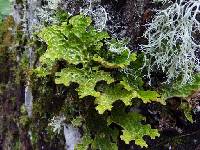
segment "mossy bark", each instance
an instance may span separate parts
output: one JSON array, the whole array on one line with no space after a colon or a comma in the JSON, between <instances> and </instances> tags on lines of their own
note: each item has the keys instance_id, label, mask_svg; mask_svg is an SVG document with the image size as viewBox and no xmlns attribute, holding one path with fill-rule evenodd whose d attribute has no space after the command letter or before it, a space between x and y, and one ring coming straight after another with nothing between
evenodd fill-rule
<instances>
[{"instance_id":1,"label":"mossy bark","mask_svg":"<svg viewBox=\"0 0 200 150\"><path fill-rule=\"evenodd\" d=\"M17 60L18 54L17 48L13 46L15 46L17 41L14 35L14 31L16 28L13 17L9 16L5 20L1 25L0 55L0 67L1 65L0 74L0 111L0 135L1 139L0 148L4 150L22 149L25 150L31 149L30 139L29 139L27 130L22 127L18 122L20 115L20 107L23 102L24 98L24 89L23 84L24 86L24 81L22 80L23 76L22 72Z\"/></svg>"},{"instance_id":2,"label":"mossy bark","mask_svg":"<svg viewBox=\"0 0 200 150\"><path fill-rule=\"evenodd\" d=\"M38 84L42 82L38 80L33 83L32 82L34 98L36 99L34 105L36 110L33 115L32 121L27 121L23 122L22 116L25 116L21 111L21 107L24 102L24 93L25 89L26 79L24 72L28 71L21 67L20 62L24 48L25 44L22 37L23 33L18 34L16 30L17 28L13 18L8 16L3 23L0 28L1 37L0 42L0 149L7 150L13 150L18 149L22 150L41 149L43 146L45 149L49 149L58 148L63 149L64 143L63 139L60 140L59 137L44 137L46 133L46 129L48 125L48 120L52 114L48 114L48 111L55 107L54 113L58 112L60 108L61 109L65 109L58 106L64 102L66 94L61 96L62 97L55 96L58 91L56 86L52 83L53 81L49 80L42 86ZM102 1L102 5L110 5L112 9L107 11L111 11L115 12L119 11L123 19L122 19L128 27L127 31L127 35L132 38L132 41L134 41L135 37L138 36L140 31L139 26L145 5L145 1L134 0L136 1L128 0L124 1L120 0L118 2L114 1ZM75 1L63 1L63 4L66 4L61 7L70 12L76 13L80 10L78 9L83 5L83 1ZM31 136L37 139L31 141L29 130L34 132ZM45 94L40 91L39 92L40 87L47 89ZM22 1L17 0L16 4L23 6ZM19 15L20 13L23 17L24 9L20 9L20 10ZM48 117L39 121L37 120L47 115L49 115ZM52 101L54 102L54 105L51 105ZM21 35L18 37L14 34ZM69 95L71 100L72 95ZM49 89L46 87L51 87Z\"/></svg>"}]
</instances>

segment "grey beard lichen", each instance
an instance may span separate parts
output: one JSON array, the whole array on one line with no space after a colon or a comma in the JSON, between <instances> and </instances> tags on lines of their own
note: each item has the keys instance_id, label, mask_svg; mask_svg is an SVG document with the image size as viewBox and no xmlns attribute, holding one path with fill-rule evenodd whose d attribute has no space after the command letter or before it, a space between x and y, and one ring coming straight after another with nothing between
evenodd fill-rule
<instances>
[{"instance_id":1,"label":"grey beard lichen","mask_svg":"<svg viewBox=\"0 0 200 150\"><path fill-rule=\"evenodd\" d=\"M87 16L89 16L93 19L94 23L94 27L98 30L96 31L101 31L105 29L106 28L106 24L108 20L108 13L107 13L105 8L102 6L100 4L101 1L94 0L85 1L87 6L80 9L80 12Z\"/></svg>"},{"instance_id":2,"label":"grey beard lichen","mask_svg":"<svg viewBox=\"0 0 200 150\"><path fill-rule=\"evenodd\" d=\"M145 65L148 69L148 74L149 80L152 71L157 67L166 73L167 79L167 83L168 83L179 77L181 78L183 84L188 83L192 81L192 76L194 72L200 65L199 59L196 54L199 50L200 44L194 36L199 33L200 23L198 19L197 20L199 13L200 1L194 0L187 1L183 0L179 0L181 1L177 1L167 8L163 10L159 10L151 23L147 24L147 29L144 36L148 39L148 44L143 46L143 50L145 54Z\"/></svg>"}]
</instances>

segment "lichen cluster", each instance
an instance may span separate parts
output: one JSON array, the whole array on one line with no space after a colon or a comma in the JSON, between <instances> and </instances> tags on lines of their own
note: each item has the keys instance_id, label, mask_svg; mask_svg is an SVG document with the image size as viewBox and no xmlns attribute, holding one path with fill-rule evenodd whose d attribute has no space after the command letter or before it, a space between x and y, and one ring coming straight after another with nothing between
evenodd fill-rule
<instances>
[{"instance_id":1,"label":"lichen cluster","mask_svg":"<svg viewBox=\"0 0 200 150\"><path fill-rule=\"evenodd\" d=\"M165 9L158 11L151 23L147 24L147 29L144 36L148 39L148 44L143 46L146 59L146 65L148 69L148 76L151 80L150 73L157 68L163 71L166 75L167 79L167 83L172 82L178 78L181 78L181 84L188 83L192 81L193 75L195 70L198 70L199 66L199 59L197 55L199 51L199 47L200 45L198 40L197 35L199 31L200 24L198 19L200 2L196 0L192 0L188 1L181 0L174 3Z\"/></svg>"},{"instance_id":2,"label":"lichen cluster","mask_svg":"<svg viewBox=\"0 0 200 150\"><path fill-rule=\"evenodd\" d=\"M175 109L180 109L186 120L193 122L192 112L197 106L192 104L192 95L200 89L200 79L198 71L199 61L197 54L199 50L199 44L197 36L199 31L199 23L198 19L200 2L195 0L187 1L177 1L173 3L165 9L158 11L151 23L147 24L147 29L145 35L148 43L142 46L144 51L134 52L128 47L128 40L124 39L120 40L106 31L107 19L108 15L104 7L97 5L100 1L86 1L88 5L82 8L79 14L74 15L70 14L58 8L61 1L48 0L44 8L36 10L37 16L40 20L39 32L33 34L33 39L28 39L25 34L20 31L15 32L14 28L13 19L8 17L6 21L0 24L0 65L3 66L0 71L0 75L3 80L0 84L0 112L6 108L13 109L17 109L17 114L11 113L4 123L9 123L16 126L17 133L11 134L9 127L0 126L0 133L4 136L7 141L10 139L10 149L23 149L23 145L29 145L31 149L67 149L88 150L86 149L115 150L119 149L121 143L126 144L134 144L143 148L148 146L149 142L146 137L154 139L160 135L159 127L152 123L150 118L152 114L156 115L161 112L164 106L172 98L176 97L180 98L180 104ZM23 94L27 80L32 92L33 97L32 116L28 116L27 111L23 103ZM167 79L167 84L163 83L158 86L148 85L147 80L152 80L152 74L161 70ZM29 67L29 61L27 57L27 47L33 47L35 55L32 68ZM149 110L149 105L155 106L159 105L159 113ZM160 124L159 116L156 116L154 119ZM148 112L142 112L144 107ZM151 114L146 118L146 113ZM11 138L15 134L16 138Z\"/></svg>"}]
</instances>

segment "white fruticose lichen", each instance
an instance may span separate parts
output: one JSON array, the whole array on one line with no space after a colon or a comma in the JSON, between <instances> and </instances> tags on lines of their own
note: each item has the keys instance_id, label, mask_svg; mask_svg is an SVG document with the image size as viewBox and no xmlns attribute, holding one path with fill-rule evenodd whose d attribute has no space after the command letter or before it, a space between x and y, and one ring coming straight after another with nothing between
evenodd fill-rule
<instances>
[{"instance_id":1,"label":"white fruticose lichen","mask_svg":"<svg viewBox=\"0 0 200 150\"><path fill-rule=\"evenodd\" d=\"M59 4L61 1L62 0L47 0L48 4L48 7L53 10L56 10L57 9Z\"/></svg>"},{"instance_id":2,"label":"white fruticose lichen","mask_svg":"<svg viewBox=\"0 0 200 150\"><path fill-rule=\"evenodd\" d=\"M58 8L59 4L60 4L61 0L47 0L47 5L44 6L40 8L36 8L35 14L39 20L39 23L36 27L35 25L35 29L39 31L42 27L43 28L45 23L49 24L53 24L58 22L58 20L54 17L55 13Z\"/></svg>"},{"instance_id":3,"label":"white fruticose lichen","mask_svg":"<svg viewBox=\"0 0 200 150\"><path fill-rule=\"evenodd\" d=\"M65 139L66 150L74 150L75 145L80 142L81 136L80 132L79 132L78 128L76 128L69 124L64 123L65 119L66 120L65 116L55 116L51 119L51 123L50 121L49 126L51 126L53 128L53 132L58 132L56 133L60 134L60 132L63 128L63 132Z\"/></svg>"},{"instance_id":4,"label":"white fruticose lichen","mask_svg":"<svg viewBox=\"0 0 200 150\"><path fill-rule=\"evenodd\" d=\"M171 0L154 0L152 1L156 3L160 2L165 3Z\"/></svg>"},{"instance_id":5,"label":"white fruticose lichen","mask_svg":"<svg viewBox=\"0 0 200 150\"><path fill-rule=\"evenodd\" d=\"M63 116L55 116L51 119L51 123L50 121L49 126L51 126L53 128L53 132L57 132L59 134L64 125L64 122L66 118Z\"/></svg>"},{"instance_id":6,"label":"white fruticose lichen","mask_svg":"<svg viewBox=\"0 0 200 150\"><path fill-rule=\"evenodd\" d=\"M102 30L106 28L106 24L108 20L108 15L104 7L99 4L100 2L100 0L90 0L85 3L88 3L87 7L79 9L81 10L79 11L85 15L90 16L94 22L94 26L97 30L97 31L101 32Z\"/></svg>"},{"instance_id":7,"label":"white fruticose lichen","mask_svg":"<svg viewBox=\"0 0 200 150\"><path fill-rule=\"evenodd\" d=\"M50 23L58 21L53 17L52 17L54 14L55 13L54 10L49 10L48 7L42 7L44 8L39 8L35 11L37 11L37 17L39 18L40 22L44 23L45 22Z\"/></svg>"},{"instance_id":8,"label":"white fruticose lichen","mask_svg":"<svg viewBox=\"0 0 200 150\"><path fill-rule=\"evenodd\" d=\"M172 81L178 77L181 77L182 84L189 83L192 79L192 75L194 72L194 70L200 66L200 61L197 55L199 51L200 44L196 37L199 33L200 25L199 19L200 7L200 0L192 0L188 1L182 0L177 1L167 8L163 10L159 10L156 15L152 22L147 25L147 29L144 36L148 39L148 44L143 46L145 55L145 65L148 69L148 76L150 80L150 73L157 67L166 73L168 83Z\"/></svg>"}]
</instances>

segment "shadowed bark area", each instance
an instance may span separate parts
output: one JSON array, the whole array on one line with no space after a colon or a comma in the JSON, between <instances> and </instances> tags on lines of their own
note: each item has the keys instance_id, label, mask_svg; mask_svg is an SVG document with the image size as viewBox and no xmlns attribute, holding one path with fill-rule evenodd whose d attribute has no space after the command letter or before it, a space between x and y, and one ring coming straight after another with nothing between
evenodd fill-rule
<instances>
[{"instance_id":1,"label":"shadowed bark area","mask_svg":"<svg viewBox=\"0 0 200 150\"><path fill-rule=\"evenodd\" d=\"M142 20L143 18L143 14L145 11L146 5L148 4L149 0L127 0L125 4L122 8L122 13L124 20L127 25L127 34L131 39L132 42L136 41L138 37L142 35L143 31L141 31Z\"/></svg>"},{"instance_id":2,"label":"shadowed bark area","mask_svg":"<svg viewBox=\"0 0 200 150\"><path fill-rule=\"evenodd\" d=\"M115 35L115 33L118 38L122 38L126 37L130 38L130 42L129 45L132 50L139 50L138 44L141 44L141 39L143 35L145 27L144 26L146 22L145 21L144 17L146 12L149 8L148 7L153 4L148 0L117 0L119 1L112 0L108 1L106 0L102 0L102 4L108 8L107 10L109 15L112 16L112 19L108 21L108 27L109 31L113 31L111 33Z\"/></svg>"}]
</instances>

